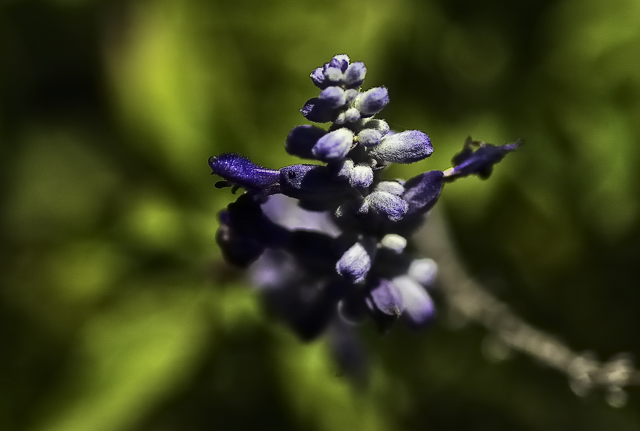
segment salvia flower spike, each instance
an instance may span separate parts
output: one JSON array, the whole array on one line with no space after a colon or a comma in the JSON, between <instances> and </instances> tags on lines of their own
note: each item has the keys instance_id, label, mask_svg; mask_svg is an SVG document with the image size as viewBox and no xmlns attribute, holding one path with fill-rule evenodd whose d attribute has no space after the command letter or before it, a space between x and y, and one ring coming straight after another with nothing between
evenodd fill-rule
<instances>
[{"instance_id":1,"label":"salvia flower spike","mask_svg":"<svg viewBox=\"0 0 640 431\"><path fill-rule=\"evenodd\" d=\"M429 170L406 181L384 177L385 168L391 163L412 164L428 158L434 150L430 138L419 130L391 131L387 122L377 117L391 99L386 87L360 90L368 70L362 62L352 62L346 54L336 56L310 73L311 82L321 91L304 104L300 112L307 120L317 123L330 123L329 127L298 125L287 135L285 149L289 154L315 161L315 164L297 164L275 169L264 168L237 154L222 154L208 159L212 172L224 179L216 185L245 189L244 193L219 216L220 224L217 239L226 261L249 269L253 281L262 291L269 307L303 339L310 340L322 334L329 328L346 328L368 315L382 331L387 331L398 319L419 328L431 321L436 309L429 290L436 278L437 266L433 260L412 254L407 240L423 222L428 212L437 202L446 184L471 175L488 178L496 164L520 145L521 141L503 145L493 145L468 138L461 152L453 157L451 169Z\"/></svg>"}]
</instances>

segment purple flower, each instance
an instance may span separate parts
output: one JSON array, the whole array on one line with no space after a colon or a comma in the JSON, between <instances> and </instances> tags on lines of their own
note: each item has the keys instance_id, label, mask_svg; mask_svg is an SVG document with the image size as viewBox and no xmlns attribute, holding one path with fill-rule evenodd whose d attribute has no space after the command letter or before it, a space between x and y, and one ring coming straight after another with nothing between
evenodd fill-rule
<instances>
[{"instance_id":1,"label":"purple flower","mask_svg":"<svg viewBox=\"0 0 640 431\"><path fill-rule=\"evenodd\" d=\"M249 190L275 190L279 176L278 171L272 170L256 165L246 158L236 154L225 153L215 157L213 156L209 158L209 164L214 174L220 176L227 181L216 184L218 187L233 186L238 186L243 187Z\"/></svg>"},{"instance_id":2,"label":"purple flower","mask_svg":"<svg viewBox=\"0 0 640 431\"><path fill-rule=\"evenodd\" d=\"M487 179L491 175L494 165L502 160L508 153L516 150L523 142L519 140L513 143L497 146L479 141L475 141L468 137L465 143L462 151L453 157L452 162L454 166L445 172L445 176L449 182L453 179L463 177L474 174L479 176L482 179Z\"/></svg>"},{"instance_id":3,"label":"purple flower","mask_svg":"<svg viewBox=\"0 0 640 431\"><path fill-rule=\"evenodd\" d=\"M384 332L400 318L416 328L427 324L435 316L435 306L427 290L436 281L437 267L433 260L412 255L408 241L437 201L446 183L472 174L487 178L496 164L521 143L497 146L468 139L461 152L453 158L453 167L444 171L430 170L405 181L384 179L385 169L390 163L413 163L429 157L434 149L426 133L415 130L393 133L385 120L374 118L389 102L387 89L382 86L360 92L367 70L362 62L351 63L348 55L340 54L314 70L310 76L320 93L307 101L301 112L308 121L331 124L327 129L307 124L291 129L284 146L289 154L318 161L322 164L295 164L275 170L264 168L239 155L225 154L208 159L212 172L224 178L216 186L243 187L247 191L220 213L220 225L216 238L226 261L242 267L249 266L253 282L260 290L268 307L302 339L311 340L328 331L343 334L346 327L363 321L367 316ZM345 362L358 356L351 341L345 345L343 336L338 352Z\"/></svg>"}]
</instances>

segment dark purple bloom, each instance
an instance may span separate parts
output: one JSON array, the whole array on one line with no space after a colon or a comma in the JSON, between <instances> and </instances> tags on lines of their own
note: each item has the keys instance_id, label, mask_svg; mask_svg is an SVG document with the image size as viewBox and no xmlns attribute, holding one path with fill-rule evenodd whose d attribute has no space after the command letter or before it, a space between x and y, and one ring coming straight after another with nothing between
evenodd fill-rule
<instances>
[{"instance_id":1,"label":"dark purple bloom","mask_svg":"<svg viewBox=\"0 0 640 431\"><path fill-rule=\"evenodd\" d=\"M410 179L404 185L405 190L403 194L403 198L408 204L408 215L417 215L422 216L434 206L440 195L443 185L443 181L444 175L442 171L429 171Z\"/></svg>"},{"instance_id":2,"label":"dark purple bloom","mask_svg":"<svg viewBox=\"0 0 640 431\"><path fill-rule=\"evenodd\" d=\"M213 173L225 179L229 183L224 185L235 186L240 186L250 190L262 190L273 191L277 184L279 177L279 172L275 170L270 170L255 164L248 159L239 155L227 153L216 156L209 157L209 164Z\"/></svg>"},{"instance_id":3,"label":"dark purple bloom","mask_svg":"<svg viewBox=\"0 0 640 431\"><path fill-rule=\"evenodd\" d=\"M462 151L453 157L452 162L454 167L444 172L448 180L474 174L478 175L481 179L486 179L491 175L494 165L499 162L510 152L515 151L517 147L521 145L523 141L517 141L513 143L498 146L478 141L474 141L469 137L465 142L464 146Z\"/></svg>"},{"instance_id":4,"label":"dark purple bloom","mask_svg":"<svg viewBox=\"0 0 640 431\"><path fill-rule=\"evenodd\" d=\"M213 172L225 179L217 185L243 187L248 191L221 212L217 241L227 262L244 267L249 265L254 283L260 288L270 309L303 339L310 340L333 328L345 328L370 316L382 331L401 318L414 326L421 326L433 319L435 307L427 289L435 282L437 267L431 259L412 256L408 241L438 199L445 183L474 174L486 179L496 163L520 143L497 146L468 139L462 151L453 158L453 167L445 171L431 170L407 180L384 180L384 169L391 163L413 163L429 157L434 149L426 133L413 130L395 133L384 120L369 118L381 111L389 101L387 88L379 87L359 92L367 71L362 62L350 63L349 56L337 55L311 73L311 80L321 91L318 97L308 100L301 112L308 120L319 123L332 122L327 129L306 125L293 128L285 141L288 154L324 162L318 165L296 164L273 170L258 166L240 155L224 154L208 159ZM340 354L353 352L350 345L340 347Z\"/></svg>"}]
</instances>

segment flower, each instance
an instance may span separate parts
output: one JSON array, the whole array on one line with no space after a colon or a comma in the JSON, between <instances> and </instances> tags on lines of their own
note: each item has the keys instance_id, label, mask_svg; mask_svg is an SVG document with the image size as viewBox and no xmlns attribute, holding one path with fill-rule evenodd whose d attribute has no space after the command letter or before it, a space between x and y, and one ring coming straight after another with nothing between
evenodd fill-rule
<instances>
[{"instance_id":1,"label":"flower","mask_svg":"<svg viewBox=\"0 0 640 431\"><path fill-rule=\"evenodd\" d=\"M332 328L344 328L369 316L382 331L388 331L397 320L405 320L410 326L421 327L433 319L436 309L429 290L436 280L437 266L431 259L413 255L407 246L408 240L440 197L445 184L470 175L488 178L495 164L520 145L520 141L498 146L468 139L448 170L429 170L406 181L383 179L384 169L391 163L411 164L428 158L434 150L430 138L418 129L394 133L383 119L375 118L389 102L389 91L383 86L361 92L367 69L362 62L352 62L342 53L312 72L310 78L321 93L306 102L300 112L308 121L332 124L327 128L311 125L296 126L287 136L285 148L288 153L321 164L294 164L276 170L260 167L241 155L224 154L208 159L213 173L223 178L216 187L245 188L245 193L220 213L217 240L227 261L249 269L254 284L262 291L267 304L301 339L312 340Z\"/></svg>"}]
</instances>

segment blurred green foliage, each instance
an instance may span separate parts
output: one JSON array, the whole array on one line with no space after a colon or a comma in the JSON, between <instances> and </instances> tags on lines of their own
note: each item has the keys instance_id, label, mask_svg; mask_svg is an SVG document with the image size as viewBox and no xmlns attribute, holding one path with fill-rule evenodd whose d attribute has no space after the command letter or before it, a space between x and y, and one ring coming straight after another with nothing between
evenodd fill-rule
<instances>
[{"instance_id":1,"label":"blurred green foliage","mask_svg":"<svg viewBox=\"0 0 640 431\"><path fill-rule=\"evenodd\" d=\"M633 0L496 0L253 1L10 1L0 5L0 157L1 169L0 429L46 431L269 429L448 430L640 430L640 394L632 391L629 405L613 410L598 395L580 399L570 392L565 378L518 356L506 363L492 364L482 356L480 345L485 333L475 326L452 331L444 313L433 329L415 335L399 328L383 338L363 327L370 351L371 385L363 391L339 376L325 343L302 344L270 319L239 274L222 263L215 243L216 213L234 197L214 188L206 158L224 151L240 152L267 166L278 167L295 161L282 150L287 131L304 121L297 111L316 92L307 74L337 52L368 64L367 86L387 85L392 102L382 115L397 129L422 129L430 135L437 152L418 166L394 166L391 173L403 178L428 169L444 169L467 135L498 144L523 137L528 144L498 166L489 182L471 179L448 186L440 204L450 219L466 265L477 278L531 322L559 336L575 349L594 349L605 357L620 351L640 353L639 275L640 3Z\"/></svg>"}]
</instances>

